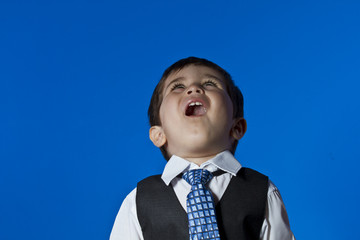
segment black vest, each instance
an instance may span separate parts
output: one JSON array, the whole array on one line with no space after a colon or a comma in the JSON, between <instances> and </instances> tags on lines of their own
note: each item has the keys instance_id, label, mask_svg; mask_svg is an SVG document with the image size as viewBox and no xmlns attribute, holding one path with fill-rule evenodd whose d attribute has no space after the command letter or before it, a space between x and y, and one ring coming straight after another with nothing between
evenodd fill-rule
<instances>
[{"instance_id":1,"label":"black vest","mask_svg":"<svg viewBox=\"0 0 360 240\"><path fill-rule=\"evenodd\" d=\"M216 211L218 224L220 235L222 240L246 240L259 239L261 227L264 221L268 187L268 178L265 176L249 168L241 168L236 177L232 178L223 196L216 206ZM144 236L144 240L189 240L188 225L188 219L186 211L181 206L171 185L167 186L162 180L160 174L146 178L138 183L137 188L136 202L138 219Z\"/></svg>"}]
</instances>

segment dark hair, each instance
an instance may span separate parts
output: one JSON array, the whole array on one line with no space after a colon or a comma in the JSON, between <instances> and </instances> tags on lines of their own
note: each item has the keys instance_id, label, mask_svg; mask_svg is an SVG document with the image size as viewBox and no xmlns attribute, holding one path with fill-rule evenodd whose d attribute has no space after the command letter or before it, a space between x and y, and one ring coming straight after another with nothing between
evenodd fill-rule
<instances>
[{"instance_id":1,"label":"dark hair","mask_svg":"<svg viewBox=\"0 0 360 240\"><path fill-rule=\"evenodd\" d=\"M201 58L193 57L190 57L179 60L166 69L163 74L160 80L155 88L153 92L148 110L148 115L150 126L161 126L161 121L159 113L163 98L163 91L165 82L169 75L177 71L179 71L185 67L191 65L201 66L205 66L217 71L223 76L226 87L227 93L228 93L233 105L233 118L243 117L243 96L240 90L234 83L229 73L222 68L216 64L208 60ZM162 146L160 149L165 159L168 160L171 156L168 155L165 146ZM238 141L235 141L232 147L231 151L234 155Z\"/></svg>"}]
</instances>

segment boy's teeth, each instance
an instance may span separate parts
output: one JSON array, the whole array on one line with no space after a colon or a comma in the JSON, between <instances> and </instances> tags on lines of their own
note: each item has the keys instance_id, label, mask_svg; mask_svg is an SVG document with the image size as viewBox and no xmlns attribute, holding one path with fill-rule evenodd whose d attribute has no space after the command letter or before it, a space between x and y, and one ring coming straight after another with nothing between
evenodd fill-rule
<instances>
[{"instance_id":1,"label":"boy's teeth","mask_svg":"<svg viewBox=\"0 0 360 240\"><path fill-rule=\"evenodd\" d=\"M202 103L198 102L193 102L189 104L189 106L193 106L197 105L198 106L202 105Z\"/></svg>"}]
</instances>

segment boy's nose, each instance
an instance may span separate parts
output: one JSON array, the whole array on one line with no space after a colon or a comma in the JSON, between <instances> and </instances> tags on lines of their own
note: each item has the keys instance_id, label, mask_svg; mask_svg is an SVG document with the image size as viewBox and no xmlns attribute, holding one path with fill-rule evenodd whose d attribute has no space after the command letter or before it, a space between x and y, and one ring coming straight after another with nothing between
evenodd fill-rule
<instances>
[{"instance_id":1,"label":"boy's nose","mask_svg":"<svg viewBox=\"0 0 360 240\"><path fill-rule=\"evenodd\" d=\"M199 86L194 84L192 85L188 88L187 93L189 95L193 93L203 94L204 92L202 88Z\"/></svg>"}]
</instances>

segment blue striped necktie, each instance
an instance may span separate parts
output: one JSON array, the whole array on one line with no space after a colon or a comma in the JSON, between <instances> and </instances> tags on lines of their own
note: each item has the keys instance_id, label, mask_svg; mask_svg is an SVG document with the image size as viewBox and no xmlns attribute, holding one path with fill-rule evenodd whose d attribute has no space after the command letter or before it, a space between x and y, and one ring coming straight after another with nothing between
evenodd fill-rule
<instances>
[{"instance_id":1,"label":"blue striped necktie","mask_svg":"<svg viewBox=\"0 0 360 240\"><path fill-rule=\"evenodd\" d=\"M210 172L204 169L198 169L194 170L191 170L183 174L183 179L187 181L191 186L191 190L187 197L187 211L189 223L189 230L190 240L198 240L203 239L216 240L220 240L220 238L215 212L215 206L213 198L211 192L204 186L209 182L213 176Z\"/></svg>"}]
</instances>

